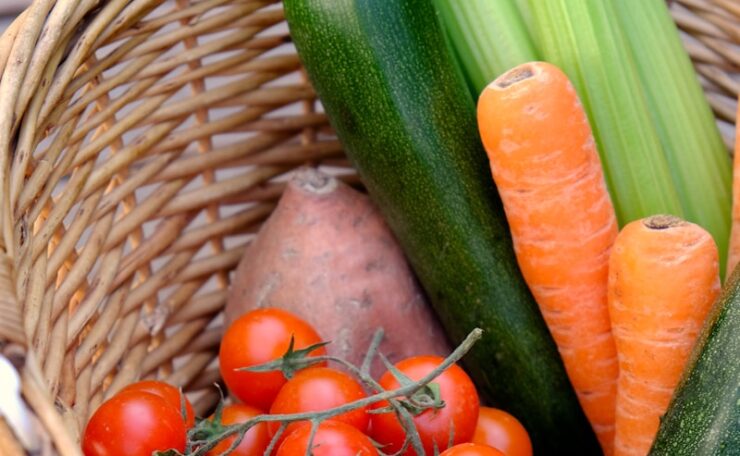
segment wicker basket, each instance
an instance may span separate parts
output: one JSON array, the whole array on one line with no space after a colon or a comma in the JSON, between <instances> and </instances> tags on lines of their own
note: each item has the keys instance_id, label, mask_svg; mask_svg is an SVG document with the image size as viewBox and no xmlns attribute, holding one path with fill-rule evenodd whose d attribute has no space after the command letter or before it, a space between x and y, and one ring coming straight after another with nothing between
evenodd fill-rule
<instances>
[{"instance_id":1,"label":"wicker basket","mask_svg":"<svg viewBox=\"0 0 740 456\"><path fill-rule=\"evenodd\" d=\"M0 233L0 350L21 371L23 396L33 412L31 453L80 455L78 437L86 419L102 400L129 383L143 377L158 377L185 388L200 415L213 406L219 395L211 385L219 379L216 357L229 274L237 264L244 246L273 208L292 169L307 163L328 167L348 181L357 182L303 74L285 25L279 0L38 0L9 27L0 41ZM732 142L736 97L740 84L740 4L735 0L682 0L671 5L729 146ZM26 453L7 422L0 418L0 455L14 456Z\"/></svg>"}]
</instances>

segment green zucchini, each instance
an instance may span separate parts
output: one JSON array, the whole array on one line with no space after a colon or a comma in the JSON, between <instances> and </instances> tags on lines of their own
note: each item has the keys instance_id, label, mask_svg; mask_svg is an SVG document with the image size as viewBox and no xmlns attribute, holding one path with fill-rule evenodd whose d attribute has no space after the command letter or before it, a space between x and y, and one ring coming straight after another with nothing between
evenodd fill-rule
<instances>
[{"instance_id":1,"label":"green zucchini","mask_svg":"<svg viewBox=\"0 0 740 456\"><path fill-rule=\"evenodd\" d=\"M651 456L689 456L740 455L740 361L740 284L740 267L731 276L708 318L697 342L683 377L678 386L666 413L661 422L657 436L650 453Z\"/></svg>"},{"instance_id":2,"label":"green zucchini","mask_svg":"<svg viewBox=\"0 0 740 456\"><path fill-rule=\"evenodd\" d=\"M442 324L452 341L458 344L473 327L481 327L486 335L464 359L464 366L476 383L483 401L510 411L524 423L532 438L536 454L600 454L597 441L579 405L550 334L518 268L500 199L497 195L477 129L474 103L461 73L448 50L430 0L284 0L285 13L298 54L351 161L403 247Z\"/></svg>"}]
</instances>

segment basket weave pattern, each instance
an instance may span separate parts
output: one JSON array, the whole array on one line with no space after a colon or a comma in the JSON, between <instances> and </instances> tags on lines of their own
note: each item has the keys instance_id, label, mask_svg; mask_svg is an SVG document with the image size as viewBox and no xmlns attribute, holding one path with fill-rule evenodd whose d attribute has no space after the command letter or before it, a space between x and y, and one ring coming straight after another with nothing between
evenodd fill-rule
<instances>
[{"instance_id":1,"label":"basket weave pattern","mask_svg":"<svg viewBox=\"0 0 740 456\"><path fill-rule=\"evenodd\" d=\"M714 111L721 131L728 149L733 149L735 133L734 129L738 95L740 91L740 3L736 0L673 0L671 4L671 13L680 29L685 46L693 61L708 100Z\"/></svg>"},{"instance_id":2,"label":"basket weave pattern","mask_svg":"<svg viewBox=\"0 0 740 456\"><path fill-rule=\"evenodd\" d=\"M28 349L24 392L62 451L71 452L84 421L104 398L139 378L158 377L186 388L200 414L209 409L219 395L212 385L219 377L215 359L221 332L219 314L224 305L229 271L235 267L246 243L273 208L287 172L304 163L343 165L340 143L325 134L327 118L314 110L315 94L300 72L299 61L289 42L279 2L215 0L195 1L45 1L37 1L8 29L0 44L0 64L4 69L0 83L0 159L2 198L0 252L0 338Z\"/></svg>"},{"instance_id":3,"label":"basket weave pattern","mask_svg":"<svg viewBox=\"0 0 740 456\"><path fill-rule=\"evenodd\" d=\"M288 35L279 0L38 0L13 23L0 40L0 329L0 352L16 361L22 374L23 395L38 419L39 454L80 454L77 440L88 416L104 399L138 378L157 377L185 388L200 415L208 411L219 397L213 383L219 380L216 358L229 277L246 245L275 205L290 171L303 164L323 165L349 182L357 182L304 75ZM740 88L740 5L734 0L680 0L670 4L728 145L733 141L736 96ZM0 455L24 454L5 422L0 418Z\"/></svg>"}]
</instances>

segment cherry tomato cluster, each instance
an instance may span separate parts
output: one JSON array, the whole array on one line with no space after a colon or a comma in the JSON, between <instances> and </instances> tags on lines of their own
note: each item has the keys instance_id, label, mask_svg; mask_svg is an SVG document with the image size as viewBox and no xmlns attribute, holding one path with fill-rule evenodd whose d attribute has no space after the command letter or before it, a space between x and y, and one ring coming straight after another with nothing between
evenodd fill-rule
<instances>
[{"instance_id":1,"label":"cherry tomato cluster","mask_svg":"<svg viewBox=\"0 0 740 456\"><path fill-rule=\"evenodd\" d=\"M219 358L221 374L232 396L240 402L222 408L221 425L242 423L260 415L280 415L328 411L368 397L367 389L359 379L320 360L294 371L289 368L265 371L244 369L283 359L287 353L301 353L310 357L327 355L320 336L307 322L284 310L267 308L246 313L227 329L221 344ZM532 456L532 447L526 430L513 416L501 410L481 406L474 385L462 368L454 364L402 403L426 455L435 454L435 450L446 456L485 455ZM186 432L194 423L192 407L176 388L161 382L148 381L131 385L100 406L88 423L83 438L84 456L151 455L153 451L171 449L183 452L186 445ZM314 431L309 421L295 421L284 425L279 421L264 421L250 427L232 454L236 456L263 455L274 439L272 456L303 456L310 443L314 456L378 455L378 446L386 453L396 453L402 449L409 427L387 401L378 401L332 414L321 421ZM410 382L416 382L437 369L444 360L436 356L415 356L399 362L375 382L384 390L395 390ZM235 437L231 435L208 452L209 456L221 454L231 446ZM404 455L416 455L414 449L407 445Z\"/></svg>"}]
</instances>

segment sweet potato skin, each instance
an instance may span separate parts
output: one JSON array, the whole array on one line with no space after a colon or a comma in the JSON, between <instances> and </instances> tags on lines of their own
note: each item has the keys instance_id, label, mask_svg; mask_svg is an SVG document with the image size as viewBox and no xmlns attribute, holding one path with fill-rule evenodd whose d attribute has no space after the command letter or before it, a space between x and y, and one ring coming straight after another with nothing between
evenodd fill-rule
<instances>
[{"instance_id":1,"label":"sweet potato skin","mask_svg":"<svg viewBox=\"0 0 740 456\"><path fill-rule=\"evenodd\" d=\"M334 178L313 169L307 168L297 172L288 184L277 206L254 240L247 248L235 272L225 311L226 325L245 312L259 307L278 307L293 312L313 325L325 340L332 340L327 352L357 364L361 363L376 329L383 328L386 336L379 350L392 361L419 354L434 354L444 356L450 352L449 343L425 298L397 242L377 209L366 196ZM373 373L377 375L384 370L380 362L373 364Z\"/></svg>"}]
</instances>

